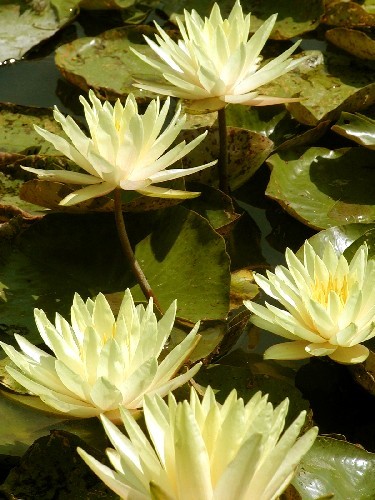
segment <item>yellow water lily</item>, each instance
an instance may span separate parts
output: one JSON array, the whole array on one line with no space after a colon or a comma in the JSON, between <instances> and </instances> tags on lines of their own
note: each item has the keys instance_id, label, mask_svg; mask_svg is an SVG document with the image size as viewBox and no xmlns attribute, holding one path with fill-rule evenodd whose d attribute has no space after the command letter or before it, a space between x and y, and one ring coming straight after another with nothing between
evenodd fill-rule
<instances>
[{"instance_id":1,"label":"yellow water lily","mask_svg":"<svg viewBox=\"0 0 375 500\"><path fill-rule=\"evenodd\" d=\"M54 118L61 126L70 141L35 125L36 131L56 148L85 171L84 173L62 170L44 170L27 167L22 168L38 175L41 179L86 186L66 196L59 204L67 206L104 195L118 188L125 190L133 190L148 196L166 198L191 198L200 194L157 186L153 184L183 177L213 165L216 161L188 169L167 169L196 147L205 138L207 131L187 144L183 141L169 149L185 124L186 116L182 114L179 106L170 121L166 121L171 102L168 98L161 108L159 98L151 101L144 114L139 114L137 104L133 94L128 95L124 107L118 99L113 107L108 101L102 103L91 90L89 96L92 106L80 95L90 135L86 135L70 116L65 117L56 107L54 111Z\"/></svg>"},{"instance_id":2,"label":"yellow water lily","mask_svg":"<svg viewBox=\"0 0 375 500\"><path fill-rule=\"evenodd\" d=\"M145 394L158 394L162 396L187 382L201 368L199 363L176 377L176 373L189 356L200 338L196 334L198 324L159 364L158 359L167 341L174 323L176 311L176 300L158 322L153 310L152 298L146 308L142 305L135 306L131 293L127 289L116 320L105 297L101 293L93 300L88 298L86 302L76 293L71 310L71 324L57 313L54 326L42 310L35 309L36 324L43 340L54 355L41 350L19 335L14 335L22 352L18 352L15 348L2 342L0 344L16 367L7 366L7 371L20 384L52 408L68 415L84 418L104 414L114 420L119 418L119 408L120 403L132 411L142 407Z\"/></svg>"},{"instance_id":3,"label":"yellow water lily","mask_svg":"<svg viewBox=\"0 0 375 500\"><path fill-rule=\"evenodd\" d=\"M261 52L270 35L276 21L277 14L270 16L249 40L250 14L244 15L240 2L236 1L228 18L222 19L219 5L215 2L209 17L202 19L194 9L191 13L185 10L183 20L177 15L176 19L182 38L177 43L155 22L157 30L156 43L145 36L146 41L159 57L159 59L153 59L133 50L142 60L156 69L158 73L164 77L164 82L139 81L135 86L155 92L190 100L198 101L202 107L213 111L222 108L228 103L235 103L254 106L270 105L292 101L297 99L262 95L258 88L266 84L296 67L303 59L294 60L289 57L299 45L299 41L280 55L262 66ZM195 102L194 107L199 105Z\"/></svg>"},{"instance_id":4,"label":"yellow water lily","mask_svg":"<svg viewBox=\"0 0 375 500\"><path fill-rule=\"evenodd\" d=\"M326 243L323 254L319 255L307 240L303 246L303 260L299 259L289 248L286 252L287 268L283 266L276 266L275 273L267 272L267 278L256 273L254 277L256 282L266 294L280 302L283 309L268 303L264 306L246 300L245 305L253 312L252 323L291 341L271 346L264 354L265 358L280 359L301 359L313 356L328 356L335 361L347 364L362 362L369 356L369 349L360 343L375 336L375 260L368 260L368 248L366 244L361 245L350 262L341 254L336 252L332 244Z\"/></svg>"},{"instance_id":5,"label":"yellow water lily","mask_svg":"<svg viewBox=\"0 0 375 500\"><path fill-rule=\"evenodd\" d=\"M246 405L233 390L222 405L217 402L213 390L208 387L201 402L195 390L191 389L190 400L177 403L173 395L169 395L168 404L157 395L145 397L144 413L149 439L144 433L128 411L121 409L122 419L129 438L125 436L105 416L101 417L106 432L115 449L108 449L107 453L114 470L102 464L82 449L78 449L79 454L104 483L122 498L137 500L157 499L174 500L274 500L283 492L292 479L298 463L312 445L317 435L317 429L313 428L298 438L305 419L305 411L283 432L289 401L285 399L275 410L266 397L257 392Z\"/></svg>"}]
</instances>

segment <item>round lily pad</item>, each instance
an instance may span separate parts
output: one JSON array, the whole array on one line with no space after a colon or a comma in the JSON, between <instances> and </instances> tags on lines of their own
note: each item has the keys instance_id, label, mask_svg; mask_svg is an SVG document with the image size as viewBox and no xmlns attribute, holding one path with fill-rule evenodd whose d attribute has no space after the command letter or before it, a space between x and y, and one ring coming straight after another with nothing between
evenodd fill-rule
<instances>
[{"instance_id":1,"label":"round lily pad","mask_svg":"<svg viewBox=\"0 0 375 500\"><path fill-rule=\"evenodd\" d=\"M311 148L301 152L289 150L272 156L266 161L272 169L270 181L266 191L267 196L274 199L289 213L309 226L317 229L321 229L353 222L371 222L375 220L375 169L373 168L375 156L374 152L364 148L350 148L333 151L323 148Z\"/></svg>"},{"instance_id":2,"label":"round lily pad","mask_svg":"<svg viewBox=\"0 0 375 500\"><path fill-rule=\"evenodd\" d=\"M154 53L144 40L143 33L151 38L156 30L147 26L137 26L128 28L116 28L105 32L95 37L86 37L77 39L70 43L61 46L56 50L55 59L56 65L66 79L86 92L91 88L102 98L113 100L126 97L129 93L133 93L139 102L145 102L157 96L154 93L134 87L135 78L147 79L154 78L155 70L143 61L130 50L130 46L148 56L153 57Z\"/></svg>"},{"instance_id":3,"label":"round lily pad","mask_svg":"<svg viewBox=\"0 0 375 500\"><path fill-rule=\"evenodd\" d=\"M370 27L375 25L375 13L373 10L373 0L367 0L367 5L361 5L358 3L350 1L345 1L333 2L329 6L322 19L322 22L328 25L333 26L358 27ZM372 5L372 9L367 7Z\"/></svg>"}]
</instances>

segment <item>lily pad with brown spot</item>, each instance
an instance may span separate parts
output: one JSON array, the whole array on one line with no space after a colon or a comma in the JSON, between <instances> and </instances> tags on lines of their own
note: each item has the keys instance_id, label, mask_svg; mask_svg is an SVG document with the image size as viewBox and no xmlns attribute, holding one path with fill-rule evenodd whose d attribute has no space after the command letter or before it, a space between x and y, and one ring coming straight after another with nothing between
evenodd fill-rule
<instances>
[{"instance_id":1,"label":"lily pad with brown spot","mask_svg":"<svg viewBox=\"0 0 375 500\"><path fill-rule=\"evenodd\" d=\"M253 176L269 155L273 149L273 142L266 137L260 134L246 130L234 127L227 127L228 155L228 172L229 182L231 190L237 189ZM218 158L219 152L219 137L218 128L215 126L210 128L206 138L187 156L181 160L185 168L191 167L200 164L207 163ZM216 187L219 185L218 166L214 166L191 175L188 179ZM197 129L183 130L180 135L187 141L191 141L205 130L197 127Z\"/></svg>"},{"instance_id":2,"label":"lily pad with brown spot","mask_svg":"<svg viewBox=\"0 0 375 500\"><path fill-rule=\"evenodd\" d=\"M345 28L334 28L325 32L326 39L333 44L347 52L361 59L375 60L375 40L362 31Z\"/></svg>"},{"instance_id":3,"label":"lily pad with brown spot","mask_svg":"<svg viewBox=\"0 0 375 500\"><path fill-rule=\"evenodd\" d=\"M367 108L375 102L375 66L358 63L354 64L353 59L345 55L341 55L331 52L307 51L296 57L309 56L296 69L278 78L269 84L259 88L262 92L268 95L287 96L300 96L301 102L287 103L287 108L298 121L307 125L314 126L321 121L338 119L341 111L347 111L352 112Z\"/></svg>"},{"instance_id":4,"label":"lily pad with brown spot","mask_svg":"<svg viewBox=\"0 0 375 500\"><path fill-rule=\"evenodd\" d=\"M55 61L58 68L64 77L73 84L85 91L93 89L98 96L109 100L124 99L131 91L139 102L148 102L151 98L155 98L156 94L148 91L139 89L133 86L136 78L154 79L155 71L152 67L145 63L129 49L132 47L143 54L153 57L154 53L143 38L144 34L151 38L155 32L153 28L146 26L116 28L105 32L95 37L86 37L77 39L70 43L61 46L56 50Z\"/></svg>"},{"instance_id":5,"label":"lily pad with brown spot","mask_svg":"<svg viewBox=\"0 0 375 500\"><path fill-rule=\"evenodd\" d=\"M38 153L43 154L61 154L47 141L35 131L34 125L38 125L53 133L63 135L62 130L58 123L54 120L52 110L47 108L42 108L6 103L0 103L0 151L7 153L15 153L32 154L29 149L37 149ZM16 158L8 157L9 163L13 163ZM6 164L6 157L2 156L2 165Z\"/></svg>"},{"instance_id":6,"label":"lily pad with brown spot","mask_svg":"<svg viewBox=\"0 0 375 500\"><path fill-rule=\"evenodd\" d=\"M341 1L343 2L334 3L330 5L322 19L322 22L330 26L353 27L368 27L375 26L375 15L358 3L349 1Z\"/></svg>"},{"instance_id":7,"label":"lily pad with brown spot","mask_svg":"<svg viewBox=\"0 0 375 500\"><path fill-rule=\"evenodd\" d=\"M320 0L278 0L277 4L272 0L242 0L241 4L244 12L245 13L251 12L251 23L250 30L253 32L260 27L263 22L274 13L278 12L278 17L270 38L278 40L283 40L292 38L313 30L319 25L320 19L324 12L324 2ZM176 14L182 14L185 7L190 11L195 8L201 16L209 16L215 1L213 0L190 0L188 8L185 0L173 0L165 3L163 10L173 19ZM228 16L233 6L233 0L220 1L220 7L223 18Z\"/></svg>"}]
</instances>

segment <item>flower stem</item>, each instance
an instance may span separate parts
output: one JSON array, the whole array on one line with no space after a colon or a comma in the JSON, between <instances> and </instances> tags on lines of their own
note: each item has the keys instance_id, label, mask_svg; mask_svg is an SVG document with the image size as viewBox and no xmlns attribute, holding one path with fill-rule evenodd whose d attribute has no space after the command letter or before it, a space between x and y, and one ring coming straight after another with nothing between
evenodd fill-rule
<instances>
[{"instance_id":1,"label":"flower stem","mask_svg":"<svg viewBox=\"0 0 375 500\"><path fill-rule=\"evenodd\" d=\"M130 243L126 229L122 208L121 195L121 189L117 187L114 191L114 211L117 229L122 249L130 265L132 271L144 295L148 300L152 297L155 305L160 312L162 312L160 305L147 279L136 258Z\"/></svg>"},{"instance_id":2,"label":"flower stem","mask_svg":"<svg viewBox=\"0 0 375 500\"><path fill-rule=\"evenodd\" d=\"M225 108L223 108L218 110L219 139L219 157L218 161L219 169L219 186L220 190L229 195L230 194L230 190L228 178L228 162L227 139L227 134L226 119Z\"/></svg>"}]
</instances>

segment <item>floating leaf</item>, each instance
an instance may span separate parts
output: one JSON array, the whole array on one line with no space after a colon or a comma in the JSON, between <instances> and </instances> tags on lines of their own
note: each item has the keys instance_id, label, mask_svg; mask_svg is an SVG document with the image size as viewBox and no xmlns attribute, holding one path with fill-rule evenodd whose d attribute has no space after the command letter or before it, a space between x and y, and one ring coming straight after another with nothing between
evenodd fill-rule
<instances>
[{"instance_id":1,"label":"floating leaf","mask_svg":"<svg viewBox=\"0 0 375 500\"><path fill-rule=\"evenodd\" d=\"M190 210L193 210L209 221L210 225L221 235L225 237L228 236L240 216L234 210L232 199L219 190L207 185L195 183L188 183L188 189L192 191L197 191L201 193L199 197L186 201L185 204Z\"/></svg>"},{"instance_id":2,"label":"floating leaf","mask_svg":"<svg viewBox=\"0 0 375 500\"><path fill-rule=\"evenodd\" d=\"M178 316L194 322L204 319L225 319L229 310L230 264L229 258L226 252L224 239L217 234L203 217L180 206L165 210L160 219L157 229L138 244L136 248L136 256L144 272L162 307L166 309L173 300L177 298L178 306ZM132 295L138 300L142 300L142 295L137 284Z\"/></svg>"},{"instance_id":3,"label":"floating leaf","mask_svg":"<svg viewBox=\"0 0 375 500\"><path fill-rule=\"evenodd\" d=\"M358 27L369 27L375 25L375 16L363 6L355 2L347 1L343 1L331 4L322 19L322 22L328 25L333 26Z\"/></svg>"},{"instance_id":4,"label":"floating leaf","mask_svg":"<svg viewBox=\"0 0 375 500\"><path fill-rule=\"evenodd\" d=\"M259 107L254 107L229 104L226 109L227 125L247 129L264 135L273 141L276 149L286 149L311 144L322 136L328 128L329 122L321 122L316 127L308 128L300 123L292 117L284 107L280 105Z\"/></svg>"},{"instance_id":5,"label":"floating leaf","mask_svg":"<svg viewBox=\"0 0 375 500\"><path fill-rule=\"evenodd\" d=\"M341 226L334 226L319 232L308 239L309 242L318 254L322 255L324 250L329 242L338 253L344 253L347 248L369 231L375 228L375 224L370 224L354 223ZM302 257L303 246L297 252L298 256Z\"/></svg>"},{"instance_id":6,"label":"floating leaf","mask_svg":"<svg viewBox=\"0 0 375 500\"><path fill-rule=\"evenodd\" d=\"M371 106L375 101L375 70L371 67L356 67L353 63L353 59L345 55L340 55L330 52L323 53L319 51L307 51L296 57L309 56L296 69L285 74L268 84L261 87L262 91L268 95L287 96L297 96L302 98L301 102L288 103L287 108L298 121L307 125L314 126L320 121L337 119L342 111L356 111Z\"/></svg>"},{"instance_id":7,"label":"floating leaf","mask_svg":"<svg viewBox=\"0 0 375 500\"><path fill-rule=\"evenodd\" d=\"M292 483L300 494L303 500L325 498L361 500L372 500L375 496L375 455L353 444L327 437L318 437L312 447L302 459L297 473Z\"/></svg>"},{"instance_id":8,"label":"floating leaf","mask_svg":"<svg viewBox=\"0 0 375 500\"><path fill-rule=\"evenodd\" d=\"M326 32L325 35L328 41L340 48L353 55L362 59L375 60L375 41L365 33L357 30L342 28L334 28Z\"/></svg>"},{"instance_id":9,"label":"floating leaf","mask_svg":"<svg viewBox=\"0 0 375 500\"><path fill-rule=\"evenodd\" d=\"M324 2L320 0L279 0L276 8L274 0L264 0L260 2L256 0L242 0L241 4L244 12L251 12L251 31L254 32L266 19L277 11L278 17L272 33L271 38L278 40L283 40L292 38L313 30L319 25L321 15L324 13ZM208 16L214 4L214 0L189 0L189 10L196 9L201 16ZM185 0L170 0L164 5L163 9L167 14L173 18L175 14L182 14L184 9L187 8ZM233 0L225 0L220 2L220 6L223 18L228 16L233 6Z\"/></svg>"},{"instance_id":10,"label":"floating leaf","mask_svg":"<svg viewBox=\"0 0 375 500\"><path fill-rule=\"evenodd\" d=\"M21 59L24 54L33 47L42 41L51 37L62 27L73 20L78 13L77 6L80 0L54 0L50 2L46 0L42 0L30 2L11 0L1 2L0 7L1 31L0 56L0 62L10 59Z\"/></svg>"},{"instance_id":11,"label":"floating leaf","mask_svg":"<svg viewBox=\"0 0 375 500\"><path fill-rule=\"evenodd\" d=\"M370 149L375 149L375 120L358 113L354 114L343 112L337 122L331 129L343 136L353 140L358 143Z\"/></svg>"},{"instance_id":12,"label":"floating leaf","mask_svg":"<svg viewBox=\"0 0 375 500\"><path fill-rule=\"evenodd\" d=\"M0 151L4 152L13 153L34 154L29 150L36 150L41 154L59 154L52 145L38 134L34 129L34 125L38 125L53 133L62 135L61 128L54 119L52 110L46 108L42 108L18 105L9 103L0 103ZM8 162L12 163L16 159L10 157Z\"/></svg>"},{"instance_id":13,"label":"floating leaf","mask_svg":"<svg viewBox=\"0 0 375 500\"><path fill-rule=\"evenodd\" d=\"M133 47L138 51L150 57L154 54L153 50L149 47L143 37L144 34L152 38L155 30L146 26L141 27L117 28L107 31L95 37L86 37L77 39L70 43L61 46L56 50L55 61L57 66L65 78L73 84L87 92L91 87L99 97L111 100L126 97L131 91L139 102L146 102L155 97L154 93L134 87L135 77L148 79L155 76L155 70L143 61L131 51L129 47Z\"/></svg>"},{"instance_id":14,"label":"floating leaf","mask_svg":"<svg viewBox=\"0 0 375 500\"><path fill-rule=\"evenodd\" d=\"M96 10L117 9L123 9L127 8L131 6L135 3L135 0L80 0L80 8L87 10Z\"/></svg>"},{"instance_id":15,"label":"floating leaf","mask_svg":"<svg viewBox=\"0 0 375 500\"><path fill-rule=\"evenodd\" d=\"M289 150L272 156L266 161L272 169L270 181L266 191L267 196L277 201L290 214L311 227L318 229L355 222L371 222L375 220L375 191L367 187L375 184L374 153L364 148L350 148L333 151L323 148L311 148L302 152Z\"/></svg>"},{"instance_id":16,"label":"floating leaf","mask_svg":"<svg viewBox=\"0 0 375 500\"><path fill-rule=\"evenodd\" d=\"M228 171L229 183L232 190L236 189L242 185L255 174L273 149L273 142L264 136L250 131L233 127L227 127L228 155ZM182 164L187 168L201 164L206 163L218 158L219 150L219 139L218 128L213 125L209 130L206 138L187 156L182 159ZM189 176L189 179L202 183L217 187L219 183L218 167L214 166ZM182 130L181 135L187 142L192 140L205 131L197 127L196 129Z\"/></svg>"},{"instance_id":17,"label":"floating leaf","mask_svg":"<svg viewBox=\"0 0 375 500\"><path fill-rule=\"evenodd\" d=\"M52 430L50 434L39 438L26 452L22 457L18 466L14 467L1 487L1 491L9 497L24 498L36 498L43 499L60 497L63 491L64 498L103 498L113 500L119 498L107 488L103 484L97 476L91 472L87 465L77 457L77 447L79 446L85 449L97 459L107 463L104 453L90 446L77 436L64 430ZM97 420L96 426L99 433L101 424Z\"/></svg>"}]
</instances>

